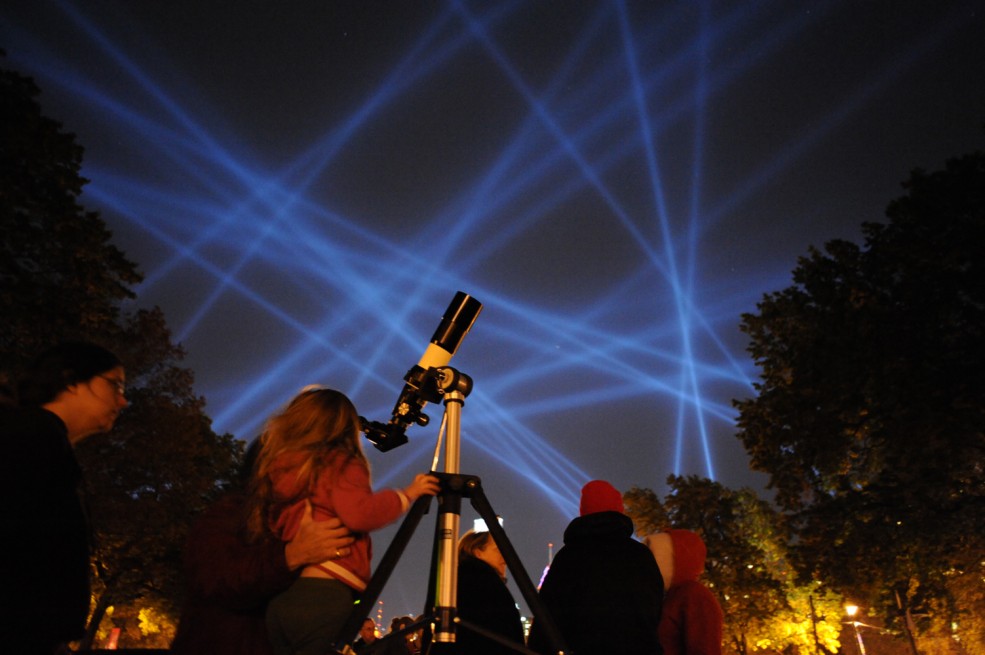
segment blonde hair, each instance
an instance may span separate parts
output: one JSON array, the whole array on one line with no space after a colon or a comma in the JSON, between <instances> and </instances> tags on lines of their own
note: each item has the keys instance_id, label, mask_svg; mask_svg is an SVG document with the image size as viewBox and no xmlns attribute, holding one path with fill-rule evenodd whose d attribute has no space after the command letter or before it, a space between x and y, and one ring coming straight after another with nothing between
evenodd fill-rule
<instances>
[{"instance_id":1,"label":"blonde hair","mask_svg":"<svg viewBox=\"0 0 985 655\"><path fill-rule=\"evenodd\" d=\"M468 530L460 539L458 543L459 554L477 557L476 552L486 547L491 538L491 533L487 531L477 532L473 530Z\"/></svg>"},{"instance_id":2,"label":"blonde hair","mask_svg":"<svg viewBox=\"0 0 985 655\"><path fill-rule=\"evenodd\" d=\"M256 541L265 533L270 510L274 501L273 490L269 474L280 456L292 453L304 453L306 457L297 474L298 491L294 498L277 500L289 504L309 495L319 476L334 458L357 459L368 468L368 463L360 443L360 419L352 402L341 392L325 388L307 388L291 400L285 409L269 419L260 438L260 450L251 478L250 508L247 527L248 535Z\"/></svg>"}]
</instances>

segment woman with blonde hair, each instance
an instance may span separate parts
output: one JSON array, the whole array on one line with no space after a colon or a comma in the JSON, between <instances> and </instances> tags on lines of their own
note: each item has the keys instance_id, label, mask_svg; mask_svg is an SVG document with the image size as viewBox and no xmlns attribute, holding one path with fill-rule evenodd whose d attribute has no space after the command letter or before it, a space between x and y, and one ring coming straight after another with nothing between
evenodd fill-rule
<instances>
[{"instance_id":1,"label":"woman with blonde hair","mask_svg":"<svg viewBox=\"0 0 985 655\"><path fill-rule=\"evenodd\" d=\"M458 584L457 588L458 616L464 622L473 624L508 641L522 646L524 642L523 629L519 612L514 599L506 585L506 562L490 532L469 530L460 538L458 547L459 551ZM458 625L454 647L448 651L465 655L506 655L517 652L512 648L471 630L465 625Z\"/></svg>"},{"instance_id":2,"label":"woman with blonde hair","mask_svg":"<svg viewBox=\"0 0 985 655\"><path fill-rule=\"evenodd\" d=\"M320 387L308 387L295 397L284 410L270 419L261 438L261 449L253 475L249 531L259 536L267 527L283 541L292 539L309 507L316 522L337 516L356 538L349 554L304 568L296 583L271 601L266 612L269 636L276 655L319 654L329 653L350 612L357 593L365 589L370 577L371 543L369 533L398 519L419 496L437 494L439 481L433 476L421 473L403 490L388 489L375 492L371 489L369 464L361 448L358 412L342 392Z\"/></svg>"}]
</instances>

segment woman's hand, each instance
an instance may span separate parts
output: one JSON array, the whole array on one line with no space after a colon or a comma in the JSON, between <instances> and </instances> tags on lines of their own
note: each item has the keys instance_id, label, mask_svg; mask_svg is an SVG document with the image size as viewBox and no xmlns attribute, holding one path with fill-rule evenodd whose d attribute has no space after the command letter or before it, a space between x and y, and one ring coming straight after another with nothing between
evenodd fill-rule
<instances>
[{"instance_id":1,"label":"woman's hand","mask_svg":"<svg viewBox=\"0 0 985 655\"><path fill-rule=\"evenodd\" d=\"M297 533L293 539L285 545L285 559L289 570L294 570L305 565L318 563L347 556L350 552L350 545L354 540L349 531L338 518L333 518L323 521L314 521L312 517L312 508L308 501Z\"/></svg>"}]
</instances>

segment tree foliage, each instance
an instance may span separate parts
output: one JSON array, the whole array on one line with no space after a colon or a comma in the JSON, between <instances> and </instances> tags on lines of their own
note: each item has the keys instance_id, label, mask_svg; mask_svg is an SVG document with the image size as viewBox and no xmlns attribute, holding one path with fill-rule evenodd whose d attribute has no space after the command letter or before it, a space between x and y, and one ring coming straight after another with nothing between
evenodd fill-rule
<instances>
[{"instance_id":1,"label":"tree foliage","mask_svg":"<svg viewBox=\"0 0 985 655\"><path fill-rule=\"evenodd\" d=\"M985 562L985 385L981 373L985 357L985 155L981 151L952 160L939 172L915 171L904 185L907 194L888 205L887 222L863 224L864 246L837 239L799 259L790 287L765 296L754 314L743 315L742 328L752 339L749 349L762 373L755 398L737 401L739 435L750 455L753 468L765 472L798 537L798 561L805 576L823 579L863 602L880 603L889 618L898 618L899 606L925 616L933 605L938 621L959 626L985 614L981 599L981 570ZM979 591L960 591L957 582L971 572ZM930 630L930 618L917 623Z\"/></svg>"},{"instance_id":2,"label":"tree foliage","mask_svg":"<svg viewBox=\"0 0 985 655\"><path fill-rule=\"evenodd\" d=\"M837 651L841 616L841 597L815 583L799 584L788 559L788 537L783 519L774 508L746 488L736 492L706 478L669 476L668 481L671 491L662 503L651 490L632 488L625 495L627 513L633 518L640 536L672 528L690 529L701 535L709 551L704 581L715 593L724 610L724 652L744 655L755 650L783 652L796 648L802 652Z\"/></svg>"},{"instance_id":3,"label":"tree foliage","mask_svg":"<svg viewBox=\"0 0 985 655\"><path fill-rule=\"evenodd\" d=\"M141 280L134 263L112 244L110 233L96 212L86 211L78 200L86 181L79 175L83 150L60 124L42 115L35 82L14 72L0 69L0 315L0 360L5 373L11 374L39 351L64 339L85 339L104 345L119 355L127 370L129 404L110 433L90 437L76 449L86 477L87 497L94 528L94 610L89 629L90 641L108 607L116 605L115 617L138 616L153 610L157 626L179 600L180 553L187 527L196 512L212 499L233 472L242 448L230 435L216 435L204 410L204 399L193 394L193 373L179 365L185 353L173 343L160 309L128 311L127 305L135 296L131 287ZM128 624L123 635L142 634Z\"/></svg>"},{"instance_id":4,"label":"tree foliage","mask_svg":"<svg viewBox=\"0 0 985 655\"><path fill-rule=\"evenodd\" d=\"M80 444L77 450L86 478L93 522L98 532L94 560L99 596L93 615L93 631L98 625L102 609L111 605L118 606L117 617L136 617L133 606L158 607L176 617L176 605L180 599L180 569L182 549L190 520L229 480L241 448L229 435L216 435L204 410L204 399L192 395L192 373L176 365L183 353L170 343L170 337L159 311L140 312L130 320L124 333L134 336L132 344L121 340L116 347L128 365L129 405L111 432L91 437ZM126 635L137 634L130 625Z\"/></svg>"},{"instance_id":5,"label":"tree foliage","mask_svg":"<svg viewBox=\"0 0 985 655\"><path fill-rule=\"evenodd\" d=\"M633 487L624 493L623 499L627 515L632 517L637 534L644 536L658 532L664 531L672 526L671 520L659 498L651 489Z\"/></svg>"},{"instance_id":6,"label":"tree foliage","mask_svg":"<svg viewBox=\"0 0 985 655\"><path fill-rule=\"evenodd\" d=\"M0 305L5 309L3 325L0 329L0 347L6 367L15 367L65 335L99 333L119 318L121 301L135 297L130 287L141 280L135 266L111 242L111 235L97 213L85 211L77 201L86 180L79 175L83 152L72 134L63 132L60 124L44 116L38 102L39 90L31 79L0 68L0 222L4 228L0 246Z\"/></svg>"}]
</instances>

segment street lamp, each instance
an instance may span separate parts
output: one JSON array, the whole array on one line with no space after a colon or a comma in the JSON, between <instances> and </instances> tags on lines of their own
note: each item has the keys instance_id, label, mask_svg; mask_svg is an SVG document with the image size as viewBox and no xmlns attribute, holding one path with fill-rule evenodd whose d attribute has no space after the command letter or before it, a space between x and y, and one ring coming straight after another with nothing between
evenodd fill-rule
<instances>
[{"instance_id":1,"label":"street lamp","mask_svg":"<svg viewBox=\"0 0 985 655\"><path fill-rule=\"evenodd\" d=\"M860 655L866 655L863 641L858 628L859 623L854 619L859 609L856 605L849 604L845 606L845 610L848 616L852 619L851 623L858 646Z\"/></svg>"}]
</instances>

